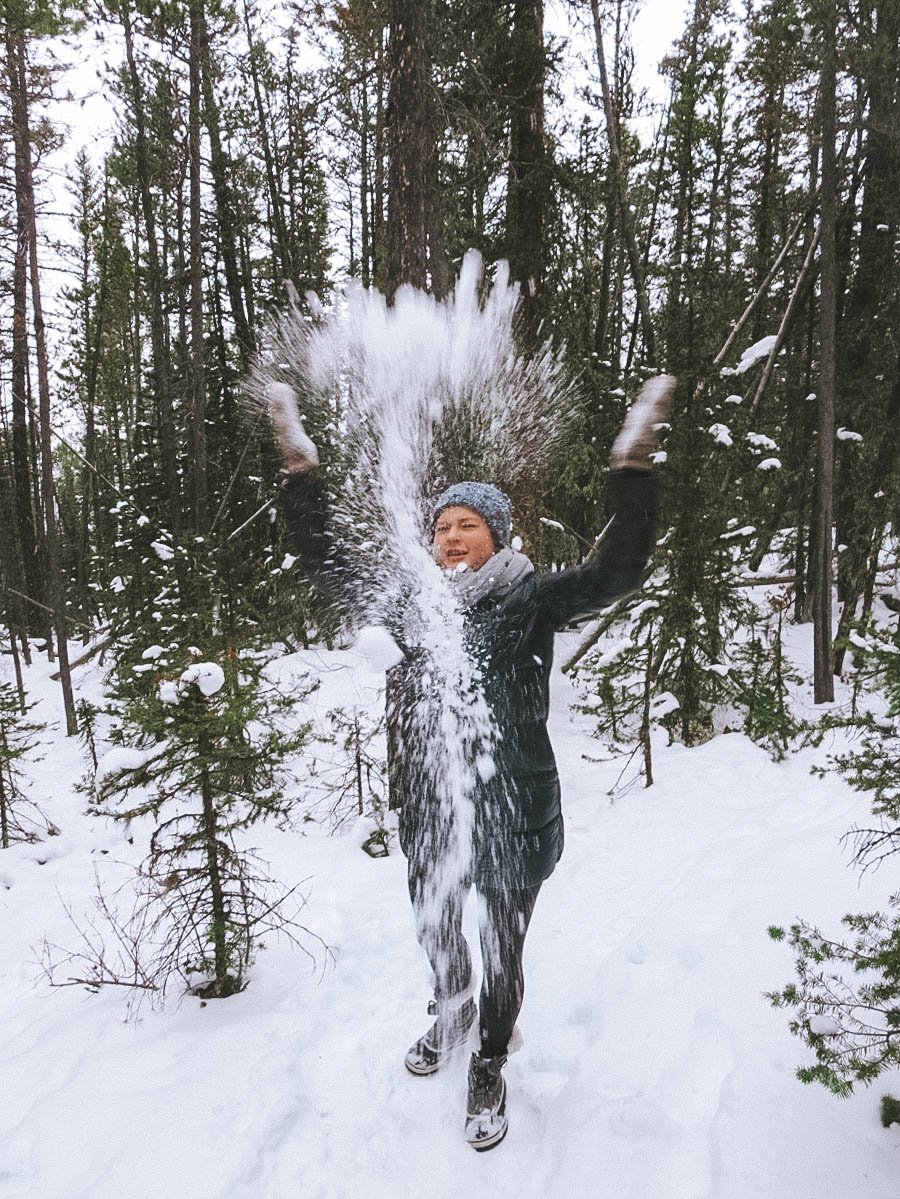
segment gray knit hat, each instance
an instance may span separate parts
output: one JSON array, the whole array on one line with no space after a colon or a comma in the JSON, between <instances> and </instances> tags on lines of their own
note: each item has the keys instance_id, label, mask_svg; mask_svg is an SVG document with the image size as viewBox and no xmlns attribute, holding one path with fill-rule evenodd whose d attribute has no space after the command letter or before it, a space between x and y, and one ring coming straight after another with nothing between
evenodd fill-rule
<instances>
[{"instance_id":1,"label":"gray knit hat","mask_svg":"<svg viewBox=\"0 0 900 1199\"><path fill-rule=\"evenodd\" d=\"M463 481L448 488L442 493L432 509L430 526L432 538L438 517L446 508L459 505L470 508L483 517L499 546L509 546L512 529L512 505L507 495L498 488L490 484L470 481Z\"/></svg>"}]
</instances>

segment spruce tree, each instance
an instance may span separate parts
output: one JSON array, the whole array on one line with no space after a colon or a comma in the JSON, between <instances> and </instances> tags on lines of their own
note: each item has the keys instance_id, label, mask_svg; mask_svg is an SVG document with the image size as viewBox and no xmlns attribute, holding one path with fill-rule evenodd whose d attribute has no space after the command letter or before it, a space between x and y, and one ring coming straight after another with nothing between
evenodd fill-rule
<instances>
[{"instance_id":1,"label":"spruce tree","mask_svg":"<svg viewBox=\"0 0 900 1199\"><path fill-rule=\"evenodd\" d=\"M286 760L303 748L310 726L297 724L292 705L304 692L283 699L262 681L262 664L255 654L231 649L212 662L197 648L151 646L144 653L146 668L120 687L119 720L112 739L129 754L112 753L98 775L100 810L120 820L153 819L148 854L141 869L141 911L153 960L147 973L162 994L176 974L198 995L223 998L245 987L249 968L266 930L291 927L291 918L284 905L289 893L274 884L247 842L246 833L263 820L288 820L293 802L286 792Z\"/></svg>"},{"instance_id":2,"label":"spruce tree","mask_svg":"<svg viewBox=\"0 0 900 1199\"><path fill-rule=\"evenodd\" d=\"M774 940L787 940L795 954L797 980L768 996L774 1006L791 1011L790 1029L812 1049L816 1062L797 1070L802 1082L819 1082L838 1095L848 1095L857 1082L870 1083L890 1067L900 1065L900 894L890 895L888 910L845 915L846 935L831 937L806 921L797 921L787 933L780 927L769 928ZM852 632L851 643L858 666L883 689L883 702L871 694L854 716L823 722L823 729L843 725L859 738L847 751L833 756L831 761L855 789L871 793L874 821L870 827L853 830L856 863L864 869L876 866L900 851L900 652L888 638L873 631L863 634Z\"/></svg>"},{"instance_id":3,"label":"spruce tree","mask_svg":"<svg viewBox=\"0 0 900 1199\"><path fill-rule=\"evenodd\" d=\"M29 759L34 760L34 753L45 726L29 719L28 714L35 704L21 704L15 688L8 683L0 682L0 848L7 848L15 842L40 840L40 836L58 832L54 825L48 821L27 791L22 763Z\"/></svg>"}]
</instances>

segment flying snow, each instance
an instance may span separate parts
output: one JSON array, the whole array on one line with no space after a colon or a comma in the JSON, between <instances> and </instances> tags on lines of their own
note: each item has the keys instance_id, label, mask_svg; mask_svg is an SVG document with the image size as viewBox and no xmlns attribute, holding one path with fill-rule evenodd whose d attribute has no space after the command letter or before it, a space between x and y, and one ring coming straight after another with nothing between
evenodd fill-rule
<instances>
[{"instance_id":1,"label":"flying snow","mask_svg":"<svg viewBox=\"0 0 900 1199\"><path fill-rule=\"evenodd\" d=\"M364 658L370 671L376 675L386 672L402 660L403 655L387 628L381 626L368 625L359 630L353 649Z\"/></svg>"},{"instance_id":2,"label":"flying snow","mask_svg":"<svg viewBox=\"0 0 900 1199\"><path fill-rule=\"evenodd\" d=\"M466 875L471 860L475 791L492 776L498 731L482 685L482 669L467 649L467 623L457 590L432 559L428 516L434 500L448 485L467 478L488 481L513 494L529 494L560 444L575 409L573 389L561 356L548 345L528 356L520 350L514 331L519 289L510 284L507 264L498 264L492 287L483 288L480 256L467 254L453 296L442 302L407 286L398 290L391 307L379 292L352 285L333 309L318 306L312 322L295 306L269 333L267 355L257 363L249 387L260 407L287 386L298 393L323 464L332 531L339 548L341 597L361 631L355 647L381 669L397 660L396 642L417 655L417 688L422 698L405 733L405 752L421 762L440 810L434 812L435 836L442 839L434 877L434 918L439 920L442 895ZM495 854L506 852L498 835Z\"/></svg>"}]
</instances>

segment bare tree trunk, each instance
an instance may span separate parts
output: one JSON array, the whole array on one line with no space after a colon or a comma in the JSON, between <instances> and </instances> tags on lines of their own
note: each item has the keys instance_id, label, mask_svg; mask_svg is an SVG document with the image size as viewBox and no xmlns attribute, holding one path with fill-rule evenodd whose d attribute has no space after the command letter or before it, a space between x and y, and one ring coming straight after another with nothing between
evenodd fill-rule
<instances>
[{"instance_id":1,"label":"bare tree trunk","mask_svg":"<svg viewBox=\"0 0 900 1199\"><path fill-rule=\"evenodd\" d=\"M544 242L544 221L549 195L549 182L544 141L544 100L545 58L543 32L543 0L514 0L510 81L512 96L510 118L510 144L506 220L506 238L511 277L522 287L522 322L527 336L536 338L541 318L545 251Z\"/></svg>"},{"instance_id":2,"label":"bare tree trunk","mask_svg":"<svg viewBox=\"0 0 900 1199\"><path fill-rule=\"evenodd\" d=\"M847 289L838 297L839 338L836 350L836 391L841 400L840 419L866 435L866 450L862 453L850 443L836 445L835 538L845 547L837 561L836 591L842 606L836 641L845 641L862 597L862 615L868 610L873 549L883 541L885 525L891 518L888 482L897 476L900 387L896 370L896 260L889 248L900 218L900 143L897 136L897 114L900 95L897 48L900 37L900 8L890 0L878 0L869 6L871 27L861 39L864 50L859 64L861 101L855 115L857 149L849 186L853 220L847 218L848 204L842 207L837 235L838 279ZM840 674L845 650L840 646L834 653L834 672Z\"/></svg>"},{"instance_id":3,"label":"bare tree trunk","mask_svg":"<svg viewBox=\"0 0 900 1199\"><path fill-rule=\"evenodd\" d=\"M654 669L653 627L651 623L646 644L646 650L647 656L644 677L641 712L641 722L639 735L644 765L645 787L649 789L653 784L651 726L650 718L653 683L656 673Z\"/></svg>"},{"instance_id":4,"label":"bare tree trunk","mask_svg":"<svg viewBox=\"0 0 900 1199\"><path fill-rule=\"evenodd\" d=\"M760 377L749 411L753 415L757 410L774 372L776 360L782 349L796 317L801 309L803 300L813 283L816 271L815 256L822 233L821 224L811 241L801 270L797 278L787 307L781 321L775 340Z\"/></svg>"},{"instance_id":5,"label":"bare tree trunk","mask_svg":"<svg viewBox=\"0 0 900 1199\"><path fill-rule=\"evenodd\" d=\"M0 582L3 592L3 608L8 629L20 706L24 713L25 707L25 694L18 640L21 636L26 652L30 653L24 631L27 624L19 596L23 585L21 563L16 535L16 523L14 513L14 492L8 472L9 467L6 455L0 455ZM30 655L26 660L30 663Z\"/></svg>"},{"instance_id":6,"label":"bare tree trunk","mask_svg":"<svg viewBox=\"0 0 900 1199\"><path fill-rule=\"evenodd\" d=\"M241 275L236 246L236 218L234 198L228 175L229 162L222 145L218 105L215 97L212 58L209 43L208 25L203 0L196 0L192 6L192 26L196 22L203 97L204 120L209 136L210 166L216 203L216 218L226 286L242 367L247 367L254 350L254 338L245 309L241 285Z\"/></svg>"},{"instance_id":7,"label":"bare tree trunk","mask_svg":"<svg viewBox=\"0 0 900 1199\"><path fill-rule=\"evenodd\" d=\"M149 157L144 116L144 96L135 58L131 9L127 0L122 0L119 9L125 44L128 73L134 107L135 137L135 158L147 251L148 281L151 294L151 338L154 390L158 407L160 427L160 448L170 527L177 540L181 527L181 491L178 473L175 423L170 391L163 296L163 275L157 238L149 169Z\"/></svg>"},{"instance_id":8,"label":"bare tree trunk","mask_svg":"<svg viewBox=\"0 0 900 1199\"><path fill-rule=\"evenodd\" d=\"M206 391L203 304L203 270L201 192L201 131L200 126L202 59L205 36L205 21L202 6L204 0L192 0L190 12L191 43L190 50L189 147L190 181L190 358L191 398L191 452L190 475L194 527L197 533L204 534L208 527L206 443L205 425L206 413Z\"/></svg>"},{"instance_id":9,"label":"bare tree trunk","mask_svg":"<svg viewBox=\"0 0 900 1199\"><path fill-rule=\"evenodd\" d=\"M294 277L294 267L287 234L283 203L280 193L273 150L269 133L270 121L265 108L262 83L257 60L258 50L253 38L249 9L249 0L244 0L243 7L244 22L249 51L248 56L258 123L257 131L262 147L265 166L276 253L273 272L276 283Z\"/></svg>"},{"instance_id":10,"label":"bare tree trunk","mask_svg":"<svg viewBox=\"0 0 900 1199\"><path fill-rule=\"evenodd\" d=\"M16 115L14 132L17 154L16 200L19 217L19 228L24 230L27 242L38 376L41 465L40 483L47 565L46 594L51 609L60 667L60 676L68 736L77 733L77 722L68 661L68 645L56 523L50 419L50 384L37 251L37 234L29 121L24 35L20 32L11 33L8 27L10 42L10 79L12 107Z\"/></svg>"},{"instance_id":11,"label":"bare tree trunk","mask_svg":"<svg viewBox=\"0 0 900 1199\"><path fill-rule=\"evenodd\" d=\"M99 271L98 292L92 315L90 310L88 278L90 247L86 238L84 249L84 278L85 382L84 388L86 417L84 456L89 463L96 463L97 457L95 419L99 369L103 345L109 282L109 256L110 210L109 179L105 177L101 241L98 267ZM82 471L82 551L86 559L90 548L89 525L92 516L94 522L95 538L101 539L103 534L103 517L100 493L93 471L87 466ZM120 437L114 439L117 454L121 454L121 441L127 438L127 430L123 429Z\"/></svg>"},{"instance_id":12,"label":"bare tree trunk","mask_svg":"<svg viewBox=\"0 0 900 1199\"><path fill-rule=\"evenodd\" d=\"M3 738L0 747L3 751L3 756L0 760L0 847L8 848L10 844L8 812L8 802L3 775L2 763L6 756L5 736Z\"/></svg>"},{"instance_id":13,"label":"bare tree trunk","mask_svg":"<svg viewBox=\"0 0 900 1199\"><path fill-rule=\"evenodd\" d=\"M819 703L834 701L832 648L832 555L836 298L835 228L836 222L836 116L835 11L832 3L825 18L823 57L820 83L822 112L821 264L820 369L818 399L819 419L816 470L815 542L817 550L812 588L814 636L814 702Z\"/></svg>"},{"instance_id":14,"label":"bare tree trunk","mask_svg":"<svg viewBox=\"0 0 900 1199\"><path fill-rule=\"evenodd\" d=\"M376 91L376 103L374 137L374 171L371 239L373 250L372 279L375 286L384 288L386 267L385 190L385 148L386 126L384 97L385 59L382 36L379 32L375 69Z\"/></svg>"},{"instance_id":15,"label":"bare tree trunk","mask_svg":"<svg viewBox=\"0 0 900 1199\"><path fill-rule=\"evenodd\" d=\"M407 283L424 290L436 280L440 286L445 255L442 231L436 218L435 161L436 108L427 43L429 6L418 0L391 0L390 59L388 118L389 167L388 174L388 228L386 293L391 300L398 287Z\"/></svg>"},{"instance_id":16,"label":"bare tree trunk","mask_svg":"<svg viewBox=\"0 0 900 1199\"><path fill-rule=\"evenodd\" d=\"M360 84L360 205L361 231L361 276L363 287L367 288L371 285L372 275L372 242L370 208L369 155L369 112L367 86L367 81L364 77Z\"/></svg>"},{"instance_id":17,"label":"bare tree trunk","mask_svg":"<svg viewBox=\"0 0 900 1199\"><path fill-rule=\"evenodd\" d=\"M617 117L608 79L599 10L598 0L591 0L597 54L610 154L610 169L613 177L632 278L634 282L644 337L645 352L648 363L654 366L656 359L655 338L643 265L638 249L631 210L629 206L622 167L617 128Z\"/></svg>"},{"instance_id":18,"label":"bare tree trunk","mask_svg":"<svg viewBox=\"0 0 900 1199\"><path fill-rule=\"evenodd\" d=\"M32 498L33 477L36 471L29 427L27 385L28 362L27 314L28 236L27 217L23 204L17 204L17 220L13 280L13 324L11 346L12 451L16 525L24 575L24 592L34 599L45 592L37 549L40 534L38 509ZM6 23L6 47L12 133L15 152L16 193L24 188L30 154L27 126L27 100L21 85L24 69L24 37L9 18ZM35 624L30 611L25 613L25 627L30 631L46 630L45 621Z\"/></svg>"}]
</instances>

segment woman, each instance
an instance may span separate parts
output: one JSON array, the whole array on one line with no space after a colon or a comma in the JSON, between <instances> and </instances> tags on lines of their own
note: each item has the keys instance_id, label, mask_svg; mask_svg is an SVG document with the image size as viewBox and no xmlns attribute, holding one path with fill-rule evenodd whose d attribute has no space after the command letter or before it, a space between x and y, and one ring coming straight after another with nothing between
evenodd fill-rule
<instances>
[{"instance_id":1,"label":"woman","mask_svg":"<svg viewBox=\"0 0 900 1199\"><path fill-rule=\"evenodd\" d=\"M587 564L556 573L536 574L527 558L511 547L512 512L508 496L490 484L466 481L446 489L430 514L429 535L436 564L447 572L462 612L462 644L472 668L472 702L482 702L491 716L490 753L471 743L471 826L468 854L452 862L450 826L461 818L441 793L452 781L436 772L427 748L443 734L433 703L434 678L424 648L402 644L404 659L388 674L387 707L389 772L393 799L400 801L400 842L408 861L408 880L418 936L434 971L433 1026L409 1049L404 1062L412 1074L427 1075L440 1069L478 1021L480 1042L469 1064L466 1137L477 1151L498 1145L508 1129L504 1067L524 994L522 947L540 887L554 869L564 846L559 780L546 726L554 635L560 628L589 618L639 586L654 542L656 488L649 464L658 426L667 416L674 380L662 375L646 384L614 445L609 490L610 523L598 555ZM292 391L279 385L270 393L270 411L288 471L281 502L308 573L334 590L339 549L332 545L316 470L319 459L299 420ZM475 1002L469 948L462 933L463 905L473 884L478 895L483 974L478 1006Z\"/></svg>"}]
</instances>

